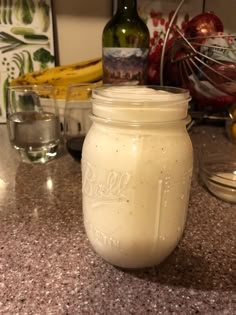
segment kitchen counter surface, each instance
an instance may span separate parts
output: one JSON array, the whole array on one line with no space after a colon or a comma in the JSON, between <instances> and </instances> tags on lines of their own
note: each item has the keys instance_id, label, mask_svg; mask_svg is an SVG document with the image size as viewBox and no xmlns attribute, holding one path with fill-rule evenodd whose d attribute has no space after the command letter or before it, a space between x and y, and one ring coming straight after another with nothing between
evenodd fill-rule
<instances>
[{"instance_id":1,"label":"kitchen counter surface","mask_svg":"<svg viewBox=\"0 0 236 315\"><path fill-rule=\"evenodd\" d=\"M80 164L65 153L56 160L45 165L33 165L20 163L15 151L9 146L5 125L0 125L0 142L1 146L0 161L0 315L7 315L51 315L103 314L122 315L133 314L137 315L156 314L207 314L232 315L236 313L236 205L224 202L211 195L200 183L198 176L197 154L203 147L232 153L236 146L230 145L223 133L223 128L207 126L193 127L190 132L195 152L195 169L193 177L187 223L184 235L178 247L160 266L146 270L126 271L114 267L106 263L94 253L89 244L84 231L81 206L81 177Z\"/></svg>"}]
</instances>

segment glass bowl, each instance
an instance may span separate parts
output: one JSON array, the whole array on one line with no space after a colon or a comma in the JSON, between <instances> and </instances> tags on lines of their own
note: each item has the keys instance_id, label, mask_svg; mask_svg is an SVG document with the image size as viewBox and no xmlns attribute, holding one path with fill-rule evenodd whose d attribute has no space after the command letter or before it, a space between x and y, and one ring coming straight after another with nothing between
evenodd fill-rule
<instances>
[{"instance_id":1,"label":"glass bowl","mask_svg":"<svg viewBox=\"0 0 236 315\"><path fill-rule=\"evenodd\" d=\"M205 157L200 160L200 176L203 182L207 188L212 194L221 199L228 202L236 203L236 159L234 160L231 158L226 158L220 154L216 155L209 155Z\"/></svg>"}]
</instances>

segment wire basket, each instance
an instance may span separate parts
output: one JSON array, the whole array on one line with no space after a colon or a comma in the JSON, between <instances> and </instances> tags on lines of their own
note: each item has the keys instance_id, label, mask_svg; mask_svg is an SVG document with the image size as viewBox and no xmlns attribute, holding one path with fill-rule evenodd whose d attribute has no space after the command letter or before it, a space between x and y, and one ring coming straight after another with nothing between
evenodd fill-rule
<instances>
[{"instance_id":1,"label":"wire basket","mask_svg":"<svg viewBox=\"0 0 236 315\"><path fill-rule=\"evenodd\" d=\"M224 29L223 24L219 18L212 13L208 12L200 14L192 18L184 30L181 30L175 23L176 17L181 9L185 1L182 0L174 12L165 36L161 53L160 64L160 85L169 85L187 88L190 92L193 100L191 106L192 111L196 110L211 115L217 113L221 117L228 116L229 109L235 101L236 97L236 34L232 34L224 33Z\"/></svg>"}]
</instances>

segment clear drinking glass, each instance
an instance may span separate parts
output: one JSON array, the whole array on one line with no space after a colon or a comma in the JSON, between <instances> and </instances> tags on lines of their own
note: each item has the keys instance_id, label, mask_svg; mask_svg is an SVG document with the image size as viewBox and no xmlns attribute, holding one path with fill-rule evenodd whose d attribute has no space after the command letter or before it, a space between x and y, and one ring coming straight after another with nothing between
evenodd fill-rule
<instances>
[{"instance_id":1,"label":"clear drinking glass","mask_svg":"<svg viewBox=\"0 0 236 315\"><path fill-rule=\"evenodd\" d=\"M68 87L67 92L65 105L64 124L64 134L65 142L67 150L71 156L75 159L79 161L81 160L82 148L85 137L91 125L91 121L89 117L89 114L91 110L91 97L92 89L96 84L76 84Z\"/></svg>"},{"instance_id":2,"label":"clear drinking glass","mask_svg":"<svg viewBox=\"0 0 236 315\"><path fill-rule=\"evenodd\" d=\"M60 134L60 125L58 111L54 95L54 87L49 85L35 85L33 86L17 86L8 88L7 113L7 124L10 141L12 145L20 154L22 161L36 163L45 163L51 160L57 156L59 149L61 135Z\"/></svg>"}]
</instances>

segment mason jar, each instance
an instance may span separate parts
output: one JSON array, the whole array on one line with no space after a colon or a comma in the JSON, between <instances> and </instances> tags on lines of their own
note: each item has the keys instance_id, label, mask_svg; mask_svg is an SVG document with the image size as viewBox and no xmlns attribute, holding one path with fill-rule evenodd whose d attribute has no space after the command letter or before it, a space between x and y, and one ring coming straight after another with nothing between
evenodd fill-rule
<instances>
[{"instance_id":1,"label":"mason jar","mask_svg":"<svg viewBox=\"0 0 236 315\"><path fill-rule=\"evenodd\" d=\"M193 164L193 153L191 141L187 131L189 94L187 90L168 87L144 86L104 86L93 89L91 118L93 123L86 137L82 152L82 179L83 211L84 223L87 236L94 250L105 260L114 265L125 268L141 268L156 265L166 258L174 249L180 240L184 229L188 205Z\"/></svg>"}]
</instances>

